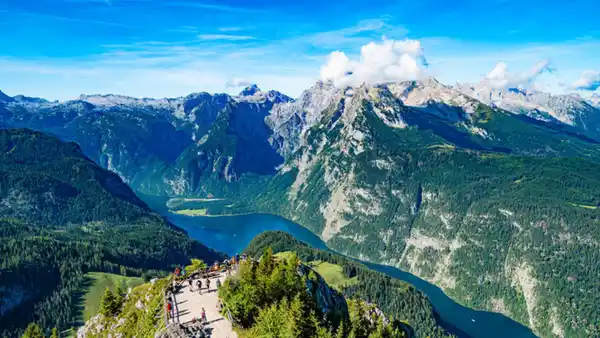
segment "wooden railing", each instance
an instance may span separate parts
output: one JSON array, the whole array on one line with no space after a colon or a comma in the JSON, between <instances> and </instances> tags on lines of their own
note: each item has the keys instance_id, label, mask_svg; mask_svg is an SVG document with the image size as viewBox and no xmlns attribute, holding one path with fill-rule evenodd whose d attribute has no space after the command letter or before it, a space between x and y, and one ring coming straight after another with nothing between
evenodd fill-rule
<instances>
[{"instance_id":1,"label":"wooden railing","mask_svg":"<svg viewBox=\"0 0 600 338\"><path fill-rule=\"evenodd\" d=\"M169 315L167 308L167 303L169 295L169 290L172 285L172 277L167 277L168 283L167 283L162 291L162 299L160 303L159 303L161 307L162 305L163 311L163 321L165 328L168 326L169 322Z\"/></svg>"}]
</instances>

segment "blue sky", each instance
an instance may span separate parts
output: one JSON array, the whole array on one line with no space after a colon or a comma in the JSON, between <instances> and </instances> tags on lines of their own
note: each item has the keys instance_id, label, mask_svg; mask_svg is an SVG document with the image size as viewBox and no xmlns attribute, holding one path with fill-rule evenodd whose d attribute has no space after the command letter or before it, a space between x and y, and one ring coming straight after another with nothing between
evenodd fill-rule
<instances>
[{"instance_id":1,"label":"blue sky","mask_svg":"<svg viewBox=\"0 0 600 338\"><path fill-rule=\"evenodd\" d=\"M10 95L23 94L62 100L76 98L79 94L110 93L150 97L179 96L199 91L236 93L241 89L233 85L255 82L263 89L276 89L295 96L320 78L320 70L332 52L341 50L350 59L359 60L361 47L371 42L381 43L382 39L419 41L428 64L427 73L446 83L478 81L500 62L505 63L510 71L517 73L526 71L542 60L549 60L555 72L541 75L535 83L536 88L557 92L573 91L573 85L584 73L593 83L600 68L600 27L597 20L600 4L597 0L546 1L476 0L366 1L362 0L328 1L267 1L115 0L0 0L0 89Z\"/></svg>"}]
</instances>

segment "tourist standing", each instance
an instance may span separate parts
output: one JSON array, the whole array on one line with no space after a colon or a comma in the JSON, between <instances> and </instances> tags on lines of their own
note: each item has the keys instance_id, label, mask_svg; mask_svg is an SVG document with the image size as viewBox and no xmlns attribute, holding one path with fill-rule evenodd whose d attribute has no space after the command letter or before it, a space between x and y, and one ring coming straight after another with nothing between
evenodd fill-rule
<instances>
[{"instance_id":1,"label":"tourist standing","mask_svg":"<svg viewBox=\"0 0 600 338\"><path fill-rule=\"evenodd\" d=\"M206 314L204 307L202 307L201 318L201 319L203 323L207 323L207 319Z\"/></svg>"}]
</instances>

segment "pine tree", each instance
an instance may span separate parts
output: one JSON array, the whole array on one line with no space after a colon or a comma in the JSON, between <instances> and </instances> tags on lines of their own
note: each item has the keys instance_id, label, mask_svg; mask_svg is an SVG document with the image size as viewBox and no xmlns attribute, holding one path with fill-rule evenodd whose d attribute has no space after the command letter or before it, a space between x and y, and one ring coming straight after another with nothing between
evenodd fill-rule
<instances>
[{"instance_id":1,"label":"pine tree","mask_svg":"<svg viewBox=\"0 0 600 338\"><path fill-rule=\"evenodd\" d=\"M52 330L52 333L50 338L59 338L58 330L55 326Z\"/></svg>"},{"instance_id":2,"label":"pine tree","mask_svg":"<svg viewBox=\"0 0 600 338\"><path fill-rule=\"evenodd\" d=\"M285 325L286 320L285 315L282 314L279 307L275 304L274 304L261 311L256 322L250 331L248 336L254 338L287 338Z\"/></svg>"},{"instance_id":3,"label":"pine tree","mask_svg":"<svg viewBox=\"0 0 600 338\"><path fill-rule=\"evenodd\" d=\"M260 260L259 267L259 274L262 276L270 276L274 268L274 260L273 251L271 247L268 247L264 252Z\"/></svg>"},{"instance_id":4,"label":"pine tree","mask_svg":"<svg viewBox=\"0 0 600 338\"><path fill-rule=\"evenodd\" d=\"M38 325L34 323L30 323L26 329L24 333L21 338L45 338L45 337L42 330Z\"/></svg>"},{"instance_id":5,"label":"pine tree","mask_svg":"<svg viewBox=\"0 0 600 338\"><path fill-rule=\"evenodd\" d=\"M113 317L116 313L116 300L114 294L110 291L111 290L107 287L101 301L100 313L107 317Z\"/></svg>"},{"instance_id":6,"label":"pine tree","mask_svg":"<svg viewBox=\"0 0 600 338\"><path fill-rule=\"evenodd\" d=\"M114 294L115 302L115 307L118 313L119 312L122 307L125 300L124 296L124 292L121 286L122 285L118 285L116 289Z\"/></svg>"}]
</instances>

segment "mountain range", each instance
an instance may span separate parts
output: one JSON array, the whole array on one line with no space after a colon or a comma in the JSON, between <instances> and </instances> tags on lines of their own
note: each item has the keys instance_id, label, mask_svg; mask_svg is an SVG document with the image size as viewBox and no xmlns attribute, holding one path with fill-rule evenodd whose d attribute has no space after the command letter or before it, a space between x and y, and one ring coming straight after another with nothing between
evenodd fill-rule
<instances>
[{"instance_id":1,"label":"mountain range","mask_svg":"<svg viewBox=\"0 0 600 338\"><path fill-rule=\"evenodd\" d=\"M600 153L600 112L597 97L587 100L571 95L553 95L519 88L493 89L481 84L448 86L432 78L417 81L342 88L320 81L294 99L275 91L264 92L252 85L237 95L198 93L171 99L140 99L114 95L83 95L77 100L60 103L22 96L0 95L0 128L25 127L54 134L64 140L77 142L86 156L120 176L134 191L147 195L199 197L225 197L233 202L226 209L206 206L210 213L252 211L275 213L291 219L315 232L335 250L365 260L397 266L439 285L452 297L472 307L501 312L529 326L540 336L592 336L600 334L598 323L600 296L594 292L600 239L598 224Z\"/></svg>"}]
</instances>

